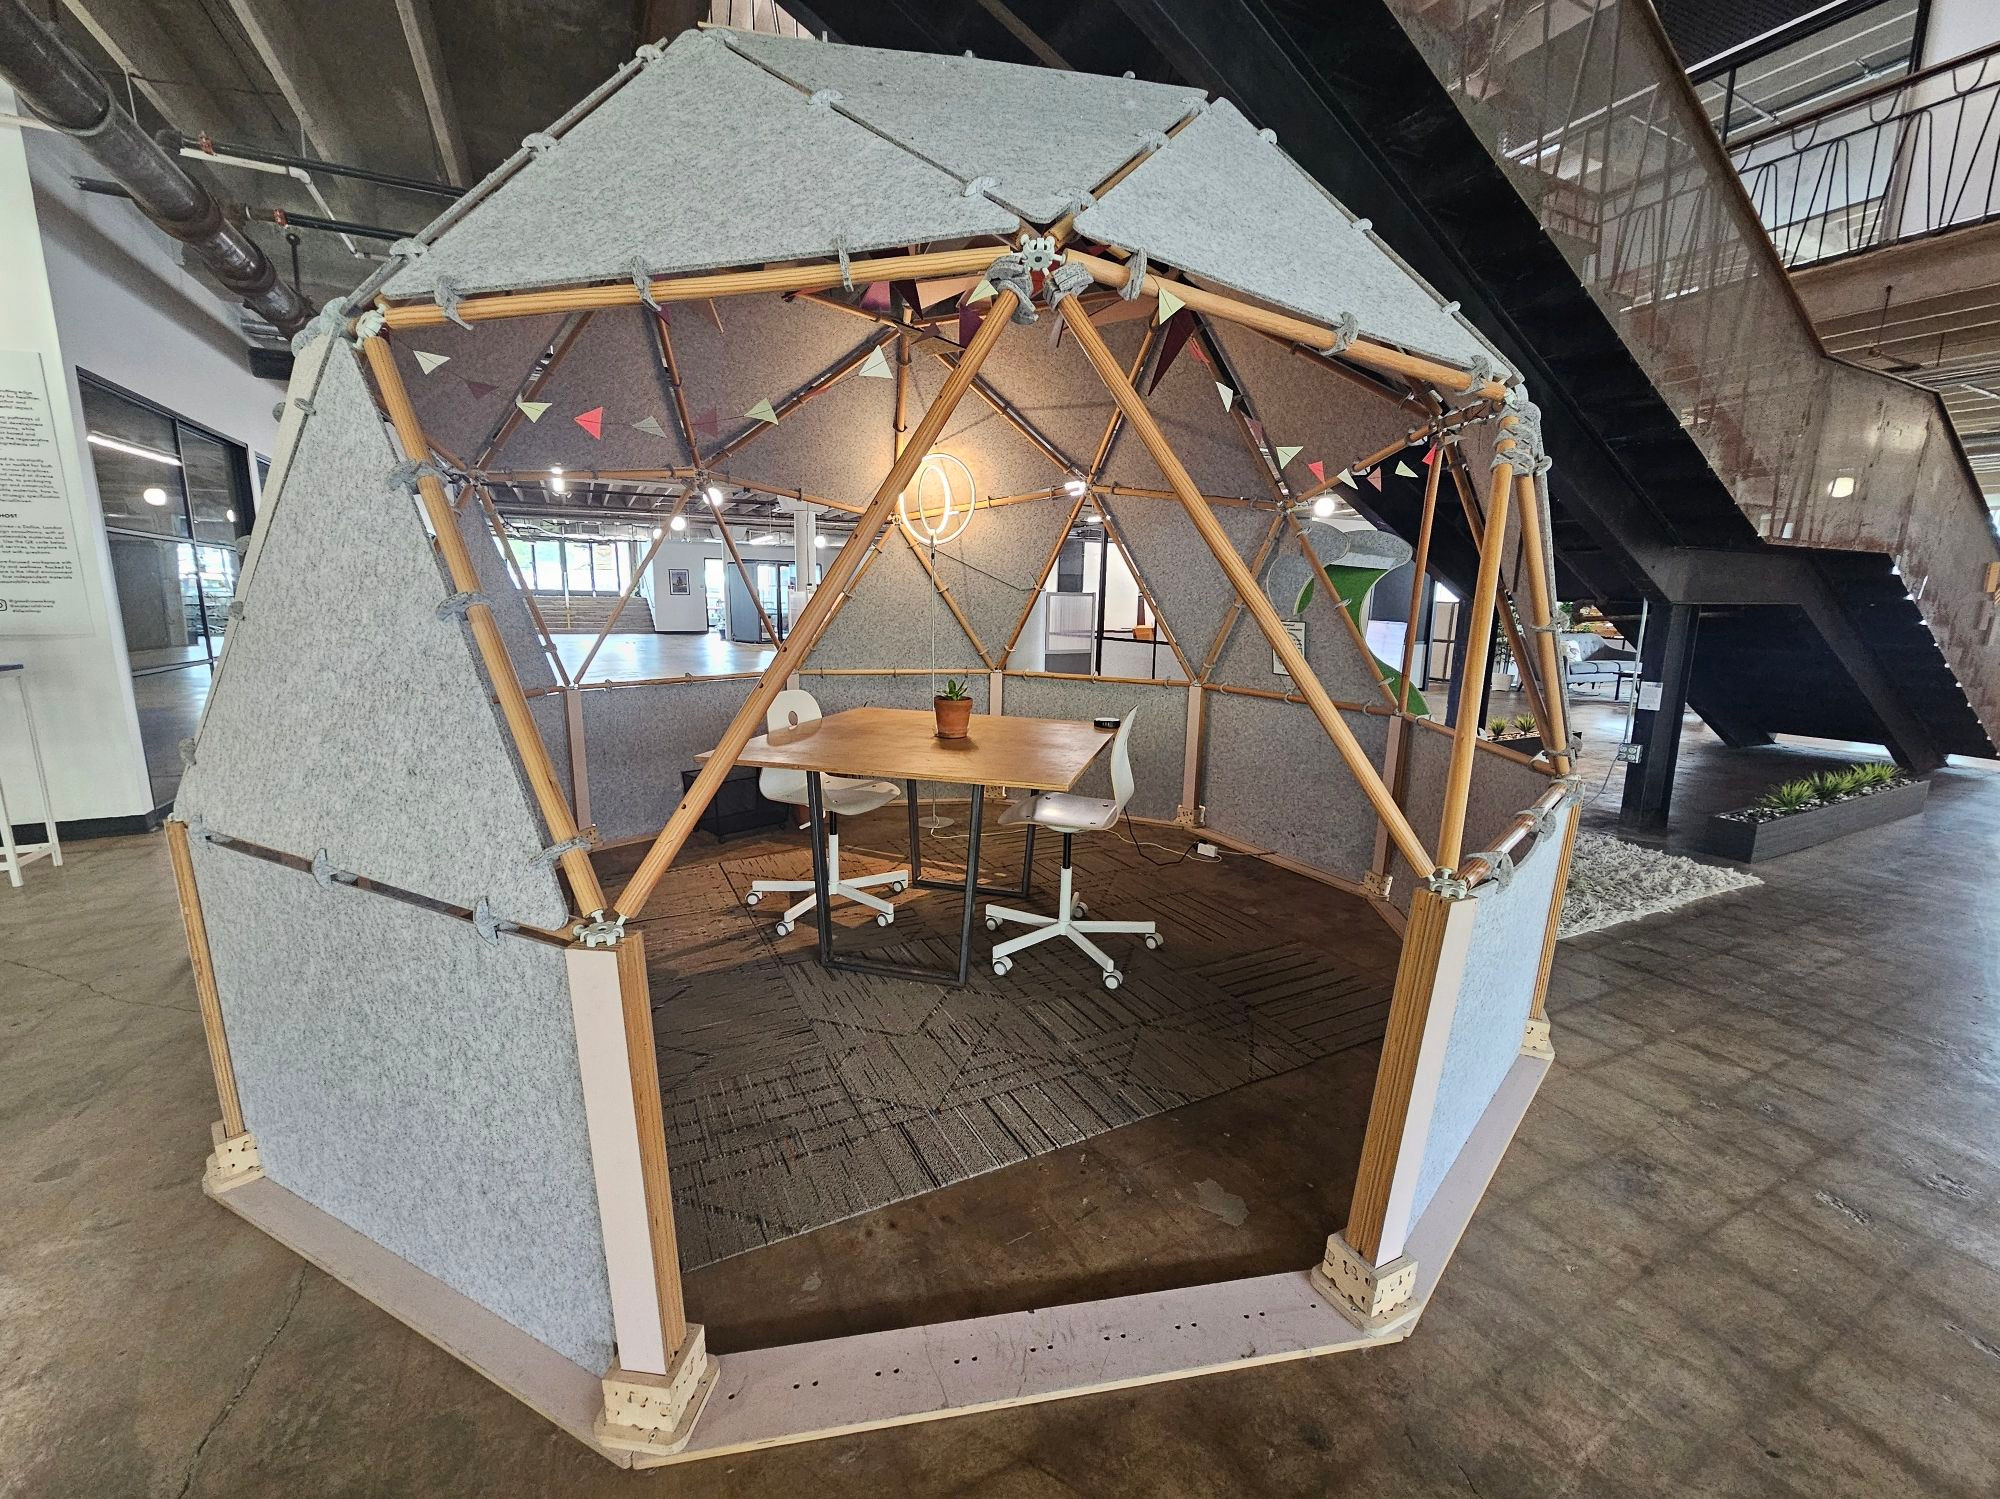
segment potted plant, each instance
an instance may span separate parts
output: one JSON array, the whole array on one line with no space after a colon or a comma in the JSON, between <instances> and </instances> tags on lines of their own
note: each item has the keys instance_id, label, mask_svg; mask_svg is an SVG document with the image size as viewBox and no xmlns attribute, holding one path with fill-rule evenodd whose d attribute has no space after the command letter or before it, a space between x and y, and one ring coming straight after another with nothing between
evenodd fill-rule
<instances>
[{"instance_id":1,"label":"potted plant","mask_svg":"<svg viewBox=\"0 0 2000 1499\"><path fill-rule=\"evenodd\" d=\"M937 737L943 739L962 739L968 737L972 700L964 682L956 678L948 678L942 691L933 697Z\"/></svg>"},{"instance_id":2,"label":"potted plant","mask_svg":"<svg viewBox=\"0 0 2000 1499\"><path fill-rule=\"evenodd\" d=\"M1486 729L1486 737L1496 743L1530 757L1539 754L1543 747L1533 715L1529 714L1510 718L1496 717L1489 722Z\"/></svg>"},{"instance_id":3,"label":"potted plant","mask_svg":"<svg viewBox=\"0 0 2000 1499\"><path fill-rule=\"evenodd\" d=\"M1751 806L1711 816L1705 844L1707 851L1747 863L1791 852L1922 811L1929 783L1909 777L1897 766L1884 762L1867 762L1782 782L1767 789Z\"/></svg>"}]
</instances>

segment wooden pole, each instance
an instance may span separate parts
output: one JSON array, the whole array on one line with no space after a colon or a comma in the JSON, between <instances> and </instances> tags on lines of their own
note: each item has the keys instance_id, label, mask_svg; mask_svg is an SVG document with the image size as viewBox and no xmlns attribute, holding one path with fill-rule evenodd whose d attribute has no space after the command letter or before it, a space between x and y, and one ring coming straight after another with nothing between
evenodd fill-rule
<instances>
[{"instance_id":1,"label":"wooden pole","mask_svg":"<svg viewBox=\"0 0 2000 1499\"><path fill-rule=\"evenodd\" d=\"M1546 746L1557 772L1566 774L1569 769L1568 730L1561 687L1562 660L1552 629L1554 588L1546 559L1540 515L1540 487L1532 471L1517 476L1520 536L1529 559L1527 567L1530 632L1537 648L1535 658L1541 679L1541 702L1553 738Z\"/></svg>"},{"instance_id":2,"label":"wooden pole","mask_svg":"<svg viewBox=\"0 0 2000 1499\"><path fill-rule=\"evenodd\" d=\"M1425 601L1428 561L1434 526L1437 500L1442 473L1447 463L1447 453L1442 443L1434 445L1426 481L1418 536L1413 561L1414 572L1406 621L1405 639L1400 665L1400 686L1397 705L1399 713L1407 713L1409 708L1410 678L1414 665L1417 629L1421 607Z\"/></svg>"},{"instance_id":3,"label":"wooden pole","mask_svg":"<svg viewBox=\"0 0 2000 1499\"><path fill-rule=\"evenodd\" d=\"M1414 867L1428 872L1436 867L1383 781L1280 619L1254 574L1234 548L1226 532L1201 499L1198 490L1137 391L1087 315L1066 299L1059 308L1090 362L1169 483L1240 598L1249 609L1269 643L1398 846Z\"/></svg>"},{"instance_id":4,"label":"wooden pole","mask_svg":"<svg viewBox=\"0 0 2000 1499\"><path fill-rule=\"evenodd\" d=\"M1239 596L1231 599L1221 623L1205 655L1198 680L1208 683L1237 621L1246 606L1243 598ZM1254 557L1250 569L1253 576L1261 577L1268 556L1284 526L1285 518L1281 512L1274 515Z\"/></svg>"},{"instance_id":5,"label":"wooden pole","mask_svg":"<svg viewBox=\"0 0 2000 1499\"><path fill-rule=\"evenodd\" d=\"M1491 494L1480 544L1480 561L1475 590L1463 628L1466 642L1453 743L1443 800L1443 812L1438 838L1438 864L1448 869L1457 866L1461 855L1470 781L1476 750L1482 687L1489 668L1489 655L1513 466L1505 455L1514 446L1509 438L1500 439L1501 456L1493 471Z\"/></svg>"},{"instance_id":6,"label":"wooden pole","mask_svg":"<svg viewBox=\"0 0 2000 1499\"><path fill-rule=\"evenodd\" d=\"M465 614L500 709L514 740L528 783L554 844L575 840L578 831L566 793L561 788L489 605L474 602ZM390 421L406 454L418 459L430 451L386 339L378 336L365 340L362 346ZM455 590L476 594L480 582L440 479L426 474L418 480L418 491ZM605 897L587 852L574 848L562 854L559 865L568 878L577 902L586 915L601 908Z\"/></svg>"},{"instance_id":7,"label":"wooden pole","mask_svg":"<svg viewBox=\"0 0 2000 1499\"><path fill-rule=\"evenodd\" d=\"M843 285L844 277L856 283L902 279L932 280L987 271L1005 247L991 245L959 250L852 260L846 270L834 262L760 270L743 270L657 278L650 285L654 301L668 303L747 294L822 291ZM545 291L487 294L461 299L455 311L468 322L644 304L636 285L628 282ZM388 329L442 326L447 320L441 308L431 302L381 306Z\"/></svg>"},{"instance_id":8,"label":"wooden pole","mask_svg":"<svg viewBox=\"0 0 2000 1499\"><path fill-rule=\"evenodd\" d=\"M859 347L836 364L785 397L773 410L778 423L815 398L833 388L841 379L860 366L875 352L898 335L886 330ZM707 457L710 464L721 463L772 428L776 424L759 421L735 437L715 448Z\"/></svg>"},{"instance_id":9,"label":"wooden pole","mask_svg":"<svg viewBox=\"0 0 2000 1499\"><path fill-rule=\"evenodd\" d=\"M616 911L629 915L642 907L691 833L775 697L817 643L828 619L888 520L899 495L908 486L918 462L943 429L991 349L1009 323L1019 300L1014 292L1002 288L959 365L953 369L836 557L806 608L680 802L617 899ZM917 256L892 261L895 267L907 267Z\"/></svg>"},{"instance_id":10,"label":"wooden pole","mask_svg":"<svg viewBox=\"0 0 2000 1499\"><path fill-rule=\"evenodd\" d=\"M1058 532L1042 566L1037 573L1026 603L1011 632L1000 657L1000 665L1004 669L1016 647L1042 591L1050 572L1055 566L1083 507L1089 498L1088 489L1076 497L1070 508L1066 522Z\"/></svg>"},{"instance_id":11,"label":"wooden pole","mask_svg":"<svg viewBox=\"0 0 2000 1499\"><path fill-rule=\"evenodd\" d=\"M165 827L190 958L203 1032L220 1105L224 1138L234 1138L246 1131L223 1019L198 889L194 879L186 823L169 820Z\"/></svg>"},{"instance_id":12,"label":"wooden pole","mask_svg":"<svg viewBox=\"0 0 2000 1499\"><path fill-rule=\"evenodd\" d=\"M639 1145L641 1177L659 1308L662 1342L670 1356L686 1341L687 1329L666 1149L662 1095L643 935L629 930L616 948L620 996Z\"/></svg>"},{"instance_id":13,"label":"wooden pole","mask_svg":"<svg viewBox=\"0 0 2000 1499\"><path fill-rule=\"evenodd\" d=\"M1522 690L1527 697L1539 734L1546 743L1557 743L1539 682L1539 670L1532 669L1532 661L1521 638L1514 616L1514 601L1504 582L1498 587L1496 610L1501 629L1516 660L1522 666ZM1484 524L1461 460L1454 453L1452 472L1470 535L1476 539L1483 533Z\"/></svg>"},{"instance_id":14,"label":"wooden pole","mask_svg":"<svg viewBox=\"0 0 2000 1499\"><path fill-rule=\"evenodd\" d=\"M1338 331L1248 303L1184 282L1169 283L1148 273L1142 290L1153 294L1166 285L1187 307L1248 326L1315 350L1330 347L1336 340ZM1505 387L1495 380L1476 381L1469 370L1413 356L1357 336L1341 354L1341 358L1388 374L1414 378L1441 389L1497 400L1503 396ZM1084 266L1101 285L1123 287L1130 278L1129 268L1107 259L1071 250L1064 263Z\"/></svg>"}]
</instances>

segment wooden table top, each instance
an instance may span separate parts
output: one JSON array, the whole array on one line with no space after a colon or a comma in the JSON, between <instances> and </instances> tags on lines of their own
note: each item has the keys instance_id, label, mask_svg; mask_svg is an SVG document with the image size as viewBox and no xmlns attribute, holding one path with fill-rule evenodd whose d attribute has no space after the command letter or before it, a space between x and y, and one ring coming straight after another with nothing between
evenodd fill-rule
<instances>
[{"instance_id":1,"label":"wooden table top","mask_svg":"<svg viewBox=\"0 0 2000 1499\"><path fill-rule=\"evenodd\" d=\"M865 778L914 779L1051 791L1069 791L1116 734L1089 722L972 714L966 739L938 739L932 712L868 707L841 711L815 721L751 738L735 762L742 766L814 771ZM696 757L705 763L712 751Z\"/></svg>"}]
</instances>

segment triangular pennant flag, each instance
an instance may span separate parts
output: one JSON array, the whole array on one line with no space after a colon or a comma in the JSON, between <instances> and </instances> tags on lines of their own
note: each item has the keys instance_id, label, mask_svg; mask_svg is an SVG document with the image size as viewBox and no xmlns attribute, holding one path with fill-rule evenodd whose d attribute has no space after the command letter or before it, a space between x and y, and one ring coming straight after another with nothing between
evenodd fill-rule
<instances>
[{"instance_id":1,"label":"triangular pennant flag","mask_svg":"<svg viewBox=\"0 0 2000 1499\"><path fill-rule=\"evenodd\" d=\"M1167 326L1162 338L1152 377L1147 390L1148 396L1156 389L1189 339L1194 329L1194 315L1184 309Z\"/></svg>"},{"instance_id":2,"label":"triangular pennant flag","mask_svg":"<svg viewBox=\"0 0 2000 1499\"><path fill-rule=\"evenodd\" d=\"M776 425L778 417L768 399L761 399L743 414L747 418Z\"/></svg>"},{"instance_id":3,"label":"triangular pennant flag","mask_svg":"<svg viewBox=\"0 0 2000 1499\"><path fill-rule=\"evenodd\" d=\"M864 287L860 305L870 310L885 312L889 310L890 302L890 291L889 284L885 282L873 282Z\"/></svg>"},{"instance_id":4,"label":"triangular pennant flag","mask_svg":"<svg viewBox=\"0 0 2000 1499\"><path fill-rule=\"evenodd\" d=\"M1356 483L1349 470L1344 468L1336 476L1335 482L1352 487Z\"/></svg>"},{"instance_id":5,"label":"triangular pennant flag","mask_svg":"<svg viewBox=\"0 0 2000 1499\"><path fill-rule=\"evenodd\" d=\"M857 370L857 374L862 377L889 379L895 378L881 346L877 346L870 353Z\"/></svg>"},{"instance_id":6,"label":"triangular pennant flag","mask_svg":"<svg viewBox=\"0 0 2000 1499\"><path fill-rule=\"evenodd\" d=\"M493 393L498 388L495 384L466 379L463 382L468 391L477 399L483 399Z\"/></svg>"},{"instance_id":7,"label":"triangular pennant flag","mask_svg":"<svg viewBox=\"0 0 2000 1499\"><path fill-rule=\"evenodd\" d=\"M595 439L601 440L604 410L602 405L580 414L574 418L575 423Z\"/></svg>"},{"instance_id":8,"label":"triangular pennant flag","mask_svg":"<svg viewBox=\"0 0 2000 1499\"><path fill-rule=\"evenodd\" d=\"M1155 318L1155 322L1164 322L1185 307L1185 303L1168 288L1164 285L1159 288Z\"/></svg>"},{"instance_id":9,"label":"triangular pennant flag","mask_svg":"<svg viewBox=\"0 0 2000 1499\"><path fill-rule=\"evenodd\" d=\"M1229 410L1233 404L1236 392L1229 386L1217 380L1215 384L1224 409Z\"/></svg>"},{"instance_id":10,"label":"triangular pennant flag","mask_svg":"<svg viewBox=\"0 0 2000 1499\"><path fill-rule=\"evenodd\" d=\"M989 281L983 279L962 298L961 305L975 304L990 299L996 295L996 290Z\"/></svg>"},{"instance_id":11,"label":"triangular pennant flag","mask_svg":"<svg viewBox=\"0 0 2000 1499\"><path fill-rule=\"evenodd\" d=\"M975 305L961 305L957 312L958 340L960 347L968 347L983 322L985 314L982 308Z\"/></svg>"},{"instance_id":12,"label":"triangular pennant flag","mask_svg":"<svg viewBox=\"0 0 2000 1499\"><path fill-rule=\"evenodd\" d=\"M550 407L551 403L545 402L521 400L517 398L516 405L531 423L538 422Z\"/></svg>"},{"instance_id":13,"label":"triangular pennant flag","mask_svg":"<svg viewBox=\"0 0 2000 1499\"><path fill-rule=\"evenodd\" d=\"M420 350L412 349L412 354L424 374L428 375L450 360L450 356Z\"/></svg>"},{"instance_id":14,"label":"triangular pennant flag","mask_svg":"<svg viewBox=\"0 0 2000 1499\"><path fill-rule=\"evenodd\" d=\"M1423 464L1427 467L1431 466L1435 461L1437 454L1437 449L1434 443L1432 446L1426 449L1422 459Z\"/></svg>"},{"instance_id":15,"label":"triangular pennant flag","mask_svg":"<svg viewBox=\"0 0 2000 1499\"><path fill-rule=\"evenodd\" d=\"M631 424L633 428L657 437L664 438L668 435L654 416L649 415Z\"/></svg>"},{"instance_id":16,"label":"triangular pennant flag","mask_svg":"<svg viewBox=\"0 0 2000 1499\"><path fill-rule=\"evenodd\" d=\"M696 434L712 438L719 435L720 417L716 408L710 407L693 416L691 420L691 426Z\"/></svg>"},{"instance_id":17,"label":"triangular pennant flag","mask_svg":"<svg viewBox=\"0 0 2000 1499\"><path fill-rule=\"evenodd\" d=\"M1326 480L1324 469L1324 461L1316 460L1308 463L1308 469L1319 483L1324 484Z\"/></svg>"},{"instance_id":18,"label":"triangular pennant flag","mask_svg":"<svg viewBox=\"0 0 2000 1499\"><path fill-rule=\"evenodd\" d=\"M1397 476L1409 478L1415 478L1420 476L1405 461L1399 458L1395 465L1394 471Z\"/></svg>"},{"instance_id":19,"label":"triangular pennant flag","mask_svg":"<svg viewBox=\"0 0 2000 1499\"><path fill-rule=\"evenodd\" d=\"M921 316L923 308L917 282L910 279L902 279L891 282L891 291L901 299L903 306L912 313Z\"/></svg>"},{"instance_id":20,"label":"triangular pennant flag","mask_svg":"<svg viewBox=\"0 0 2000 1499\"><path fill-rule=\"evenodd\" d=\"M1303 448L1297 445L1290 446L1280 445L1276 450L1278 464L1281 469L1289 464ZM1323 466L1316 464L1311 466L1317 471ZM1316 475L1321 478L1323 483L1323 474Z\"/></svg>"},{"instance_id":21,"label":"triangular pennant flag","mask_svg":"<svg viewBox=\"0 0 2000 1499\"><path fill-rule=\"evenodd\" d=\"M1378 468L1370 470L1366 476L1371 485L1379 491L1383 486L1382 473Z\"/></svg>"}]
</instances>

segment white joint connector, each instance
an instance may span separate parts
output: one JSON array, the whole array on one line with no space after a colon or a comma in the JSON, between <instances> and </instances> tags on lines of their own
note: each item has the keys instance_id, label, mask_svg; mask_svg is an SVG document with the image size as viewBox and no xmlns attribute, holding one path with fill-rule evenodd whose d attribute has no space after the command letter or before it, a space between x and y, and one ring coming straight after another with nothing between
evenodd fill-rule
<instances>
[{"instance_id":1,"label":"white joint connector","mask_svg":"<svg viewBox=\"0 0 2000 1499\"><path fill-rule=\"evenodd\" d=\"M211 1197L251 1181L262 1179L264 1175L255 1138L247 1131L231 1137L224 1134L224 1124L218 1120L213 1123L211 1130L213 1151L207 1160L203 1176L203 1189Z\"/></svg>"},{"instance_id":2,"label":"white joint connector","mask_svg":"<svg viewBox=\"0 0 2000 1499\"><path fill-rule=\"evenodd\" d=\"M1338 1235L1329 1236L1323 1261L1309 1273L1313 1286L1339 1311L1364 1332L1385 1333L1412 1321L1419 1309L1413 1304L1418 1263L1407 1255L1374 1267Z\"/></svg>"},{"instance_id":3,"label":"white joint connector","mask_svg":"<svg viewBox=\"0 0 2000 1499\"><path fill-rule=\"evenodd\" d=\"M593 1424L597 1442L606 1449L634 1454L636 1466L646 1466L646 1458L665 1459L685 1449L696 1421L718 1381L719 1365L706 1351L704 1327L690 1323L685 1338L663 1375L625 1370L615 1362L602 1378L603 1406Z\"/></svg>"}]
</instances>

